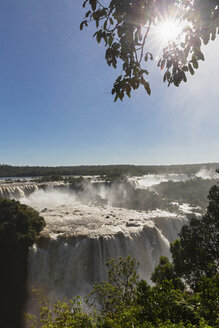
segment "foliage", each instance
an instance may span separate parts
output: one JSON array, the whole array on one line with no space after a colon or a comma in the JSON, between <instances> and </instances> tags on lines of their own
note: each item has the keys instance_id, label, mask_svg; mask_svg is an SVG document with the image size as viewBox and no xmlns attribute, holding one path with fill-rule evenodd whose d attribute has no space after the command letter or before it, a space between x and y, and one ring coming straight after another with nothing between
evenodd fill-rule
<instances>
[{"instance_id":1,"label":"foliage","mask_svg":"<svg viewBox=\"0 0 219 328\"><path fill-rule=\"evenodd\" d=\"M149 321L156 325L161 321L164 322L171 319L171 322L176 324L182 322L187 323L198 324L200 317L196 310L196 302L193 302L193 300L188 293L184 292L179 289L175 289L175 287L172 281L166 279L152 287L149 286L145 281L141 281L138 286L137 295L137 302L139 306L139 318L141 318L142 322Z\"/></svg>"},{"instance_id":2,"label":"foliage","mask_svg":"<svg viewBox=\"0 0 219 328\"><path fill-rule=\"evenodd\" d=\"M26 248L30 247L35 241L39 232L42 230L45 225L44 219L38 215L38 212L33 209L14 200L0 199L0 247L7 249L22 246Z\"/></svg>"},{"instance_id":3,"label":"foliage","mask_svg":"<svg viewBox=\"0 0 219 328\"><path fill-rule=\"evenodd\" d=\"M206 318L207 321L211 324L217 326L219 326L219 315L218 317L219 309L219 296L218 298L219 292L219 273L216 274L216 275L211 278L207 278L206 276L203 276L198 284L198 288L199 292L198 291L199 310L202 317Z\"/></svg>"},{"instance_id":4,"label":"foliage","mask_svg":"<svg viewBox=\"0 0 219 328\"><path fill-rule=\"evenodd\" d=\"M169 181L160 183L159 185L153 186L154 190L159 193L160 197L163 197L173 202L183 203L187 203L193 206L199 206L202 213L206 211L208 204L208 196L209 190L218 180L196 178L186 181L181 181L177 182ZM198 210L196 208L196 213Z\"/></svg>"},{"instance_id":5,"label":"foliage","mask_svg":"<svg viewBox=\"0 0 219 328\"><path fill-rule=\"evenodd\" d=\"M213 186L209 193L209 205L207 209L207 213L200 218L196 217L191 218L189 225L184 226L179 235L181 240L176 240L171 246L171 251L175 270L178 276L184 278L191 288L196 288L199 281L203 275L210 278L218 272L219 266L219 187Z\"/></svg>"},{"instance_id":6,"label":"foliage","mask_svg":"<svg viewBox=\"0 0 219 328\"><path fill-rule=\"evenodd\" d=\"M134 292L138 277L136 271L138 265L129 255L126 259L121 257L120 256L117 260L113 259L107 262L108 274L108 282L104 281L99 284L98 283L94 284L93 289L90 295L87 299L87 303L90 307L94 307L107 316L112 317L116 313L121 312L121 308L127 307L133 302Z\"/></svg>"},{"instance_id":7,"label":"foliage","mask_svg":"<svg viewBox=\"0 0 219 328\"><path fill-rule=\"evenodd\" d=\"M56 303L52 305L48 303L42 306L41 305L40 317L33 315L29 313L25 313L25 319L26 323L25 327L32 328L61 328L66 327L73 328L89 328L96 327L94 320L91 315L86 313L82 308L82 303L79 296L70 300L66 301L56 301Z\"/></svg>"},{"instance_id":8,"label":"foliage","mask_svg":"<svg viewBox=\"0 0 219 328\"><path fill-rule=\"evenodd\" d=\"M89 9L80 25L81 30L91 22L95 22L97 31L93 34L99 44L102 40L106 46L105 58L108 65L116 68L121 60L122 72L115 81L112 92L115 97L115 101L118 99L123 100L125 93L129 98L132 90L137 89L141 84L150 96L151 92L150 85L147 79L149 73L148 68L148 62L154 59L149 40L154 27L166 19L175 19L185 25L179 38L170 42L164 47L162 55L158 63L159 68L164 71L163 81L178 87L182 81L187 82L187 73L194 74L194 70L199 68L199 61L204 61L204 56L201 49L202 44L208 44L209 40L214 40L218 32L219 22L219 9L217 0L206 1L200 0L171 0L167 1L159 0L110 0L106 1L90 0L84 0L83 7L89 4Z\"/></svg>"},{"instance_id":9,"label":"foliage","mask_svg":"<svg viewBox=\"0 0 219 328\"><path fill-rule=\"evenodd\" d=\"M41 310L41 319L39 323L33 316L27 315L29 326L33 328L39 327L46 328L72 327L85 328L163 328L191 328L195 327L204 328L211 328L210 324L217 328L218 313L217 312L218 301L217 297L218 293L218 277L200 283L200 293L191 293L176 288L167 270L167 277L162 272L162 277L156 285L152 287L145 281L138 281L136 271L137 267L136 262L129 257L109 261L108 264L109 281L94 285L92 293L87 297L86 302L90 308L89 313L82 309L79 297L68 302L57 302L53 307L43 306ZM163 266L169 263L164 257L156 269L160 272L159 266Z\"/></svg>"},{"instance_id":10,"label":"foliage","mask_svg":"<svg viewBox=\"0 0 219 328\"><path fill-rule=\"evenodd\" d=\"M29 166L15 166L0 164L0 177L28 177L51 176L56 175L60 176L73 175L79 176L81 175L85 176L94 175L106 176L111 178L130 175L133 176L140 176L146 174L175 173L194 174L203 168L203 164L179 165L148 166L125 165L106 165L84 166L86 165L78 166L61 166L57 167ZM214 170L219 167L219 164L204 164L205 168Z\"/></svg>"},{"instance_id":11,"label":"foliage","mask_svg":"<svg viewBox=\"0 0 219 328\"><path fill-rule=\"evenodd\" d=\"M160 259L159 265L155 267L154 271L151 276L151 281L158 285L163 285L161 284L165 281L168 281L172 283L174 288L174 289L183 291L185 288L184 284L180 278L176 275L173 264L169 260L166 256L161 256Z\"/></svg>"},{"instance_id":12,"label":"foliage","mask_svg":"<svg viewBox=\"0 0 219 328\"><path fill-rule=\"evenodd\" d=\"M65 179L60 175L52 175L48 176L45 176L35 179L34 178L34 182L40 183L49 182L62 181Z\"/></svg>"},{"instance_id":13,"label":"foliage","mask_svg":"<svg viewBox=\"0 0 219 328\"><path fill-rule=\"evenodd\" d=\"M40 217L36 211L13 200L4 200L0 199L0 261L1 265L0 276L0 287L1 293L0 297L1 323L2 327L7 328L23 328L23 313L26 302L27 292L27 267L28 249L35 241L39 233L45 225L44 219Z\"/></svg>"},{"instance_id":14,"label":"foliage","mask_svg":"<svg viewBox=\"0 0 219 328\"><path fill-rule=\"evenodd\" d=\"M79 192L79 191L83 191L85 186L89 184L89 180L87 178L86 181L83 177L79 176L81 177L69 177L64 179L64 182L69 184L69 188L72 190Z\"/></svg>"},{"instance_id":15,"label":"foliage","mask_svg":"<svg viewBox=\"0 0 219 328\"><path fill-rule=\"evenodd\" d=\"M82 310L81 303L78 297L73 299L66 302L57 301L50 310L49 307L45 306L41 308L41 318L40 323L33 317L31 315L27 315L27 322L34 328L38 327L41 322L43 328L47 328L45 327L54 328L61 328L65 327L65 328L69 327L80 328L90 328L94 327L93 325L93 321L90 315L86 313Z\"/></svg>"}]
</instances>

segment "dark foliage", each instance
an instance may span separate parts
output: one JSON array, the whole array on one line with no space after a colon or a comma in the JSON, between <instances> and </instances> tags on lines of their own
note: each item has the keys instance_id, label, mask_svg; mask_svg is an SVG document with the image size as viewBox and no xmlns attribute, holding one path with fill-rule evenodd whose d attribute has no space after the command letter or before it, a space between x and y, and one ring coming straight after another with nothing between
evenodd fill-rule
<instances>
[{"instance_id":1,"label":"dark foliage","mask_svg":"<svg viewBox=\"0 0 219 328\"><path fill-rule=\"evenodd\" d=\"M0 276L0 307L1 311L0 322L1 327L8 328L23 328L23 313L27 296L27 263L28 249L35 241L39 232L42 230L45 225L44 219L40 217L36 211L13 200L0 200L0 261L1 265Z\"/></svg>"},{"instance_id":2,"label":"dark foliage","mask_svg":"<svg viewBox=\"0 0 219 328\"><path fill-rule=\"evenodd\" d=\"M46 176L43 176L39 178L34 179L34 182L40 183L49 182L62 181L65 179L60 175L50 175Z\"/></svg>"},{"instance_id":3,"label":"dark foliage","mask_svg":"<svg viewBox=\"0 0 219 328\"><path fill-rule=\"evenodd\" d=\"M208 205L208 196L209 190L214 184L218 182L218 180L214 180L208 179L204 180L200 178L190 180L186 181L175 182L171 181L165 182L160 183L159 185L153 186L153 189L158 192L160 196L174 202L175 201L181 203L187 203L193 206L199 206L202 210L203 214L206 210Z\"/></svg>"},{"instance_id":4,"label":"dark foliage","mask_svg":"<svg viewBox=\"0 0 219 328\"><path fill-rule=\"evenodd\" d=\"M159 265L155 267L153 274L152 272L151 278L152 282L153 282L158 285L162 285L163 281L167 280L172 282L173 288L177 290L178 289L182 291L185 289L185 286L181 279L176 275L176 271L175 273L173 262L172 264L167 257L161 255Z\"/></svg>"},{"instance_id":5,"label":"dark foliage","mask_svg":"<svg viewBox=\"0 0 219 328\"><path fill-rule=\"evenodd\" d=\"M183 277L185 280L192 288L197 289L200 279L204 276L210 278L219 272L219 187L213 186L209 193L209 205L207 209L207 213L200 218L196 217L191 218L189 225L183 227L179 235L181 240L177 240L171 245L171 249L175 271L179 277Z\"/></svg>"},{"instance_id":6,"label":"dark foliage","mask_svg":"<svg viewBox=\"0 0 219 328\"><path fill-rule=\"evenodd\" d=\"M2 164L0 166L0 177L29 177L50 176L77 175L75 176L84 175L98 175L103 176L105 175L110 178L114 177L118 177L126 175L131 175L140 176L146 174L173 173L178 173L193 174L198 172L202 168L211 169L215 170L219 167L219 163L214 163L210 164L202 164L180 165L147 166L127 165L113 165L79 166L67 166L51 167L29 166L14 166Z\"/></svg>"},{"instance_id":7,"label":"dark foliage","mask_svg":"<svg viewBox=\"0 0 219 328\"><path fill-rule=\"evenodd\" d=\"M89 7L84 18L80 25L81 30L91 22L94 22L96 26L96 31L94 35L98 43L103 42L106 48L105 57L107 64L113 68L122 67L122 71L116 80L113 86L112 93L115 97L115 101L118 99L123 100L125 93L129 98L131 95L131 91L143 86L148 95L152 94L148 78L150 67L149 62L153 60L155 56L152 52L151 46L151 42L147 42L154 27L167 18L177 20L186 25L183 30L179 38L169 42L163 50L158 66L164 72L163 81L169 85L173 84L178 87L182 81L186 82L188 74L194 75L195 71L199 66L199 62L205 60L202 50L202 44L207 45L210 40L214 40L218 34L219 22L219 9L217 0L206 1L200 0L171 0L167 1L159 0L110 0L106 1L88 0L84 0L83 7Z\"/></svg>"}]
</instances>

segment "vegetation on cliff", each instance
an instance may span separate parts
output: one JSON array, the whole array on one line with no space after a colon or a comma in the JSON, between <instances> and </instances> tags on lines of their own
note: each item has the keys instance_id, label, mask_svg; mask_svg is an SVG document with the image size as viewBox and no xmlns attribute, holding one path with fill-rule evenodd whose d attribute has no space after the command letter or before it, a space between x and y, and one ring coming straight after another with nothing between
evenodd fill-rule
<instances>
[{"instance_id":1,"label":"vegetation on cliff","mask_svg":"<svg viewBox=\"0 0 219 328\"><path fill-rule=\"evenodd\" d=\"M1 265L0 276L0 309L1 314L0 319L0 326L6 328L23 328L23 314L26 302L27 294L27 277L28 273L27 268L27 260L29 247L33 245L39 233L45 225L44 219L38 215L36 211L29 207L13 200L6 200L0 199L0 261Z\"/></svg>"}]
</instances>

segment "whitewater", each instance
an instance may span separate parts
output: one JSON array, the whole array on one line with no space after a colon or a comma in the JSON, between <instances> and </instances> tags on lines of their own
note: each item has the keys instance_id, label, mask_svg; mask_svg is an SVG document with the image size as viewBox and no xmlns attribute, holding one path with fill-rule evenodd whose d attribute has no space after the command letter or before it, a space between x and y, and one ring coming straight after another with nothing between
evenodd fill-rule
<instances>
[{"instance_id":1,"label":"whitewater","mask_svg":"<svg viewBox=\"0 0 219 328\"><path fill-rule=\"evenodd\" d=\"M188 204L178 204L179 211L172 211L161 209L146 211L136 210L112 206L113 202L118 195L118 189L121 198L125 198L127 193L122 184L108 186L102 183L91 183L80 193L70 190L69 185L63 182L35 183L29 179L23 182L13 181L9 183L3 181L0 185L0 197L16 199L23 203L36 209L46 222L46 226L29 252L29 289L34 288L41 289L53 303L56 298L66 298L89 293L94 283L106 279L106 262L111 258L125 257L129 255L139 262L138 276L150 282L150 275L159 261L160 256L164 255L170 258L170 243L176 239L183 225L188 224L188 215L190 209ZM197 178L197 176L190 176L183 174L170 174L168 175L133 177L128 178L130 183L135 185L136 189L146 189L165 181L183 181ZM203 172L198 173L201 179L205 179L207 175L214 178L213 172Z\"/></svg>"}]
</instances>

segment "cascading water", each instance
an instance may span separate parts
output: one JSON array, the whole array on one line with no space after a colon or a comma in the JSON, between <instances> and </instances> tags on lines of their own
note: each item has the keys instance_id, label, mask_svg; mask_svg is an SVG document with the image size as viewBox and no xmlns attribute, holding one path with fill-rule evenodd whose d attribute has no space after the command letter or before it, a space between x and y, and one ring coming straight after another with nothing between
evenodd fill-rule
<instances>
[{"instance_id":1,"label":"cascading water","mask_svg":"<svg viewBox=\"0 0 219 328\"><path fill-rule=\"evenodd\" d=\"M22 183L17 182L13 183L14 182L6 184L7 183L2 183L0 186L0 198L5 198L14 199L21 200L19 199L25 198L29 196L40 189L45 190L52 190L56 188L59 189L68 187L68 184L66 184L61 182L57 182L37 183L26 182Z\"/></svg>"},{"instance_id":2,"label":"cascading water","mask_svg":"<svg viewBox=\"0 0 219 328\"><path fill-rule=\"evenodd\" d=\"M86 236L80 236L54 239L41 242L31 250L30 257L30 283L37 287L43 287L47 292L51 298L64 296L71 297L76 295L85 294L89 292L93 283L106 279L106 270L105 266L106 262L109 258L115 258L130 255L140 263L139 273L140 277L149 280L152 271L160 256L161 255L169 256L169 243L156 227L145 227L140 231L126 235L119 233L109 236L100 236L93 238Z\"/></svg>"},{"instance_id":3,"label":"cascading water","mask_svg":"<svg viewBox=\"0 0 219 328\"><path fill-rule=\"evenodd\" d=\"M13 186L6 185L0 186L0 198L8 198L13 199L11 198L19 199L23 197L29 196L29 195L39 189L37 184L25 184L23 185L11 185Z\"/></svg>"},{"instance_id":4,"label":"cascading water","mask_svg":"<svg viewBox=\"0 0 219 328\"><path fill-rule=\"evenodd\" d=\"M125 257L130 255L140 263L138 272L140 277L149 281L151 274L161 255L170 256L168 236L171 241L175 239L180 229L187 221L184 217L180 217L164 211L152 211L148 213L118 208L114 208L110 206L99 207L90 205L85 205L77 202L73 204L61 205L55 208L48 208L43 210L43 212L47 225L36 245L30 250L29 261L30 284L44 289L53 301L55 296L60 298L65 296L69 297L88 293L91 289L93 283L97 281L106 280L106 263L109 258ZM166 232L172 223L169 235Z\"/></svg>"},{"instance_id":5,"label":"cascading water","mask_svg":"<svg viewBox=\"0 0 219 328\"><path fill-rule=\"evenodd\" d=\"M183 225L187 223L185 215L161 210L147 211L139 211L109 206L107 202L97 203L95 199L109 198L104 200L113 203L115 197L126 194L126 190L118 190L118 186L110 188L103 185L90 186L80 195L69 190L69 186L62 183L34 184L29 183L23 184L1 185L0 190L0 197L15 198L39 211L40 215L44 217L47 225L41 234L37 242L29 252L29 282L30 286L43 289L53 302L56 298L69 297L89 293L94 282L106 279L106 263L109 258L125 257L130 255L139 262L139 277L150 281L150 276L161 255L170 257L169 242L174 240ZM123 184L119 188L124 189Z\"/></svg>"}]
</instances>

